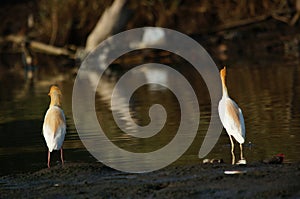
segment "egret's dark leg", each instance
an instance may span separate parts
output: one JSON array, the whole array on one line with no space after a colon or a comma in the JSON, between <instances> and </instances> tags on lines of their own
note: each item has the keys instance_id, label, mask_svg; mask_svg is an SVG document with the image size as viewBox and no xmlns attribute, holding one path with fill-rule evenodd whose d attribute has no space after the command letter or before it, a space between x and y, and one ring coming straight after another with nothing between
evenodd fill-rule
<instances>
[{"instance_id":1,"label":"egret's dark leg","mask_svg":"<svg viewBox=\"0 0 300 199\"><path fill-rule=\"evenodd\" d=\"M241 160L244 160L243 153L243 148L241 143L240 146L240 156Z\"/></svg>"},{"instance_id":2,"label":"egret's dark leg","mask_svg":"<svg viewBox=\"0 0 300 199\"><path fill-rule=\"evenodd\" d=\"M60 153L62 164L63 166L64 164L63 152L63 148L60 149Z\"/></svg>"},{"instance_id":3,"label":"egret's dark leg","mask_svg":"<svg viewBox=\"0 0 300 199\"><path fill-rule=\"evenodd\" d=\"M235 159L234 150L234 143L230 134L229 136L231 143L231 147L232 161L232 165L236 164L235 163Z\"/></svg>"},{"instance_id":4,"label":"egret's dark leg","mask_svg":"<svg viewBox=\"0 0 300 199\"><path fill-rule=\"evenodd\" d=\"M49 150L48 153L48 164L47 162L48 168L50 168L50 154L51 154Z\"/></svg>"}]
</instances>

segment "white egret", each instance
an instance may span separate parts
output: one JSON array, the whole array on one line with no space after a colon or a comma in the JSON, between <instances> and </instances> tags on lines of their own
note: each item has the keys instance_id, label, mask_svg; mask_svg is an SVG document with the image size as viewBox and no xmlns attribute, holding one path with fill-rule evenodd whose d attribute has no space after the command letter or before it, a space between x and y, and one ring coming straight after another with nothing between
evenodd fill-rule
<instances>
[{"instance_id":1,"label":"white egret","mask_svg":"<svg viewBox=\"0 0 300 199\"><path fill-rule=\"evenodd\" d=\"M48 95L50 96L51 100L49 108L46 113L45 116L43 126L43 135L45 139L48 149L48 168L50 168L50 153L54 150L60 150L60 153L62 164L64 164L63 153L63 149L62 147L64 140L66 132L66 125L65 116L63 111L61 107L61 100L62 94L60 89L56 86L51 86L50 91Z\"/></svg>"},{"instance_id":2,"label":"white egret","mask_svg":"<svg viewBox=\"0 0 300 199\"><path fill-rule=\"evenodd\" d=\"M243 152L242 145L244 143L245 139L245 127L243 115L241 110L235 102L229 97L226 85L226 67L225 67L220 71L220 75L222 82L222 92L223 94L218 107L219 115L222 123L226 131L229 136L231 144L232 164L235 164L234 145L234 143L232 137L234 137L236 141L240 144L240 155L241 161L240 159L239 163L245 163L246 162L243 156Z\"/></svg>"}]
</instances>

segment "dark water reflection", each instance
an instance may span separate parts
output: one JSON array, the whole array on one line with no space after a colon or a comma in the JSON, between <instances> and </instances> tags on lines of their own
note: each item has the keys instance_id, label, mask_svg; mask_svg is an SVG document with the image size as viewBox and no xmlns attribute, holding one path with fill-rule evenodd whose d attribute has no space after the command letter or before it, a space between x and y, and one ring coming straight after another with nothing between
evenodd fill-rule
<instances>
[{"instance_id":1,"label":"dark water reflection","mask_svg":"<svg viewBox=\"0 0 300 199\"><path fill-rule=\"evenodd\" d=\"M228 68L228 82L229 95L242 107L246 125L246 142L244 152L248 162L260 161L278 153L284 153L288 162L300 161L300 140L299 136L300 128L300 65L296 62L276 62L271 60L264 64L254 64L242 59L239 63L233 63ZM47 151L41 131L44 114L48 107L49 101L47 94L50 84L57 83L62 89L64 94L63 106L67 119L67 134L64 149L67 162L86 161L96 161L86 150L79 138L72 117L72 92L74 77L62 74L61 78L53 79L45 75L43 79L32 84L14 80L14 75L7 76L2 74L0 81L0 100L1 104L0 115L0 174L20 171L33 170L46 167L46 155ZM131 103L132 117L139 125L145 125L149 123L148 111L151 104L160 102L166 109L168 116L167 123L160 133L149 140L133 138L121 132L114 122L111 113L109 95L115 83L117 77L104 80L100 84L96 98L96 107L99 120L104 129L110 132L109 138L117 145L128 150L145 152L158 149L171 140L174 136L178 126L180 111L176 98L169 90L144 86L137 90L132 99ZM187 164L201 162L198 157L198 153L210 120L210 102L206 86L199 76L193 76L193 71L189 71L189 66L178 69L190 77L190 82L197 91L201 113L200 126L195 140L189 149L175 164ZM207 158L223 158L228 164L230 161L230 146L227 134L223 131L213 150L208 154Z\"/></svg>"}]
</instances>

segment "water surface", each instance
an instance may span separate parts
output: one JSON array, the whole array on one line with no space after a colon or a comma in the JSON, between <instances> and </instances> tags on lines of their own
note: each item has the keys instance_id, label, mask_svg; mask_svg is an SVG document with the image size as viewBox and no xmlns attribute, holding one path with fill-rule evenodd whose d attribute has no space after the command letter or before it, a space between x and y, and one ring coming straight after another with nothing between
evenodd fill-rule
<instances>
[{"instance_id":1,"label":"water surface","mask_svg":"<svg viewBox=\"0 0 300 199\"><path fill-rule=\"evenodd\" d=\"M246 127L246 141L244 147L244 155L249 163L259 161L279 153L284 153L286 157L285 162L292 162L300 161L300 140L299 136L300 128L300 64L296 61L280 59L270 60L259 63L241 59L240 61L231 63L228 67L227 83L229 94L239 105L243 111ZM98 161L90 155L80 140L72 118L72 93L74 78L69 70L55 74L43 74L41 78L33 83L20 80L18 76L10 72L1 73L0 86L0 174L24 171L32 171L46 167L47 149L41 132L44 115L49 105L48 89L51 84L56 83L61 88L64 95L63 106L67 120L67 133L64 145L66 162L93 162ZM140 139L129 136L117 127L111 114L110 95L115 84L125 71L119 71L107 77L100 82L96 96L96 105L98 120L112 142L116 145L130 151L137 152L147 152L159 149L172 140L175 135L180 119L180 109L177 99L168 89L162 88L158 85L147 85L140 88L133 95L130 104L131 116L138 125L146 125L150 122L148 114L149 108L152 104L159 103L165 107L168 116L166 124L160 133L148 139ZM175 164L186 164L199 163L203 160L198 159L198 153L207 129L210 119L210 102L207 89L201 77L193 72L187 63L176 64L176 68L187 77L195 90L199 101L199 107L201 112L199 129L196 138L191 146ZM212 151L208 154L207 158L222 158L225 162L230 163L230 141L224 130ZM59 154L54 154L52 164L57 164ZM122 104L119 105L120 117L122 117ZM236 146L236 157L240 151ZM158 73L153 72L154 76L159 77ZM117 154L111 154L112 159ZM130 129L130 123L126 127Z\"/></svg>"}]
</instances>

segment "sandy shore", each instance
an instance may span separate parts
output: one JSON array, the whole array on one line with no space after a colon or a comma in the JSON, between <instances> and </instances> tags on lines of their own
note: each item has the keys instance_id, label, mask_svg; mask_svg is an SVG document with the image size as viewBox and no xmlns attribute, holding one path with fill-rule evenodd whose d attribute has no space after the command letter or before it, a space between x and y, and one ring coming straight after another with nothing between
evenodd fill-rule
<instances>
[{"instance_id":1,"label":"sandy shore","mask_svg":"<svg viewBox=\"0 0 300 199\"><path fill-rule=\"evenodd\" d=\"M300 198L300 163L273 165L260 163L250 164L246 166L233 166L226 164L204 164L185 166L170 166L155 172L140 174L132 174L120 172L107 167L99 163L67 163L63 166L55 166L50 169L45 168L35 172L10 175L0 177L0 198ZM243 174L225 174L224 171L239 171Z\"/></svg>"}]
</instances>

